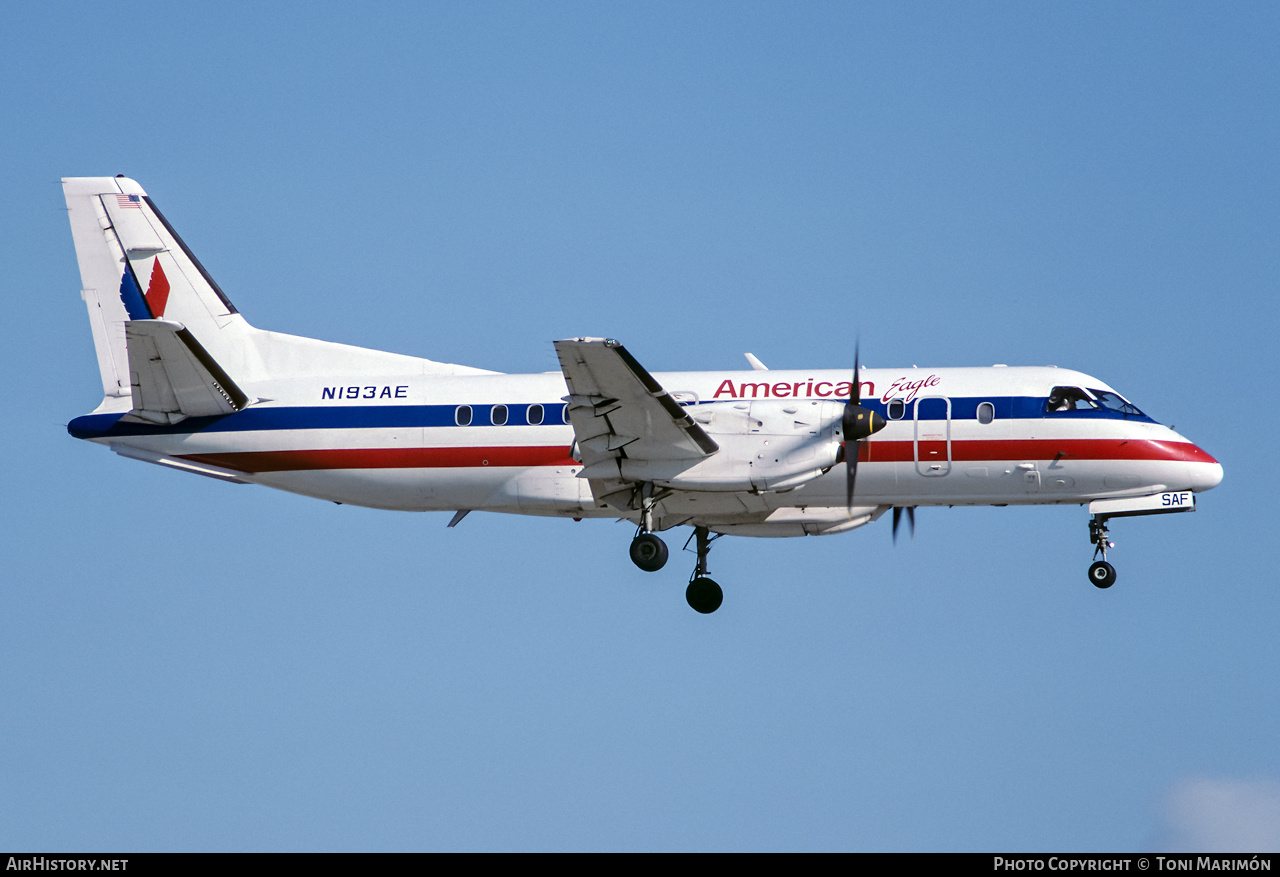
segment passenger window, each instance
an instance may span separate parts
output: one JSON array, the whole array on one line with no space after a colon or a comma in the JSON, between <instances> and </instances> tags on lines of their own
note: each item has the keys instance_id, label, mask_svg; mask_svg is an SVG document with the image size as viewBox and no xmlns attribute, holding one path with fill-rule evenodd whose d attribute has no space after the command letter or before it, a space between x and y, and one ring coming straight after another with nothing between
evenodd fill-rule
<instances>
[{"instance_id":1,"label":"passenger window","mask_svg":"<svg viewBox=\"0 0 1280 877\"><path fill-rule=\"evenodd\" d=\"M569 406L566 402L566 404L562 406L562 419L563 423L567 424L571 423L569 412Z\"/></svg>"},{"instance_id":2,"label":"passenger window","mask_svg":"<svg viewBox=\"0 0 1280 877\"><path fill-rule=\"evenodd\" d=\"M491 423L494 425L506 425L508 418L508 407L505 405L494 405L491 410Z\"/></svg>"},{"instance_id":3,"label":"passenger window","mask_svg":"<svg viewBox=\"0 0 1280 877\"><path fill-rule=\"evenodd\" d=\"M995 412L994 405L989 402L981 402L977 409L977 419L980 424L989 424L994 420Z\"/></svg>"},{"instance_id":4,"label":"passenger window","mask_svg":"<svg viewBox=\"0 0 1280 877\"><path fill-rule=\"evenodd\" d=\"M899 399L894 399L889 402L888 409L888 419L893 420L900 420L905 416L906 408L905 400Z\"/></svg>"},{"instance_id":5,"label":"passenger window","mask_svg":"<svg viewBox=\"0 0 1280 877\"><path fill-rule=\"evenodd\" d=\"M458 407L455 412L455 423L460 426L466 426L471 424L472 420L472 406L464 405Z\"/></svg>"},{"instance_id":6,"label":"passenger window","mask_svg":"<svg viewBox=\"0 0 1280 877\"><path fill-rule=\"evenodd\" d=\"M543 422L544 414L544 410L542 404L533 404L528 407L527 412L527 423L531 425L538 425Z\"/></svg>"}]
</instances>

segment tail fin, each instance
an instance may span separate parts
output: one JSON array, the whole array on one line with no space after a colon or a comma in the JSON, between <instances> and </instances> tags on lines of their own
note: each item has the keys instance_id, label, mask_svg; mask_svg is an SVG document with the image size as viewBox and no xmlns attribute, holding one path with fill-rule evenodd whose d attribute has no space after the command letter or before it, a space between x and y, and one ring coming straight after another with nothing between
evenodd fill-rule
<instances>
[{"instance_id":1,"label":"tail fin","mask_svg":"<svg viewBox=\"0 0 1280 877\"><path fill-rule=\"evenodd\" d=\"M130 321L161 320L182 325L213 358L228 364L243 361L246 336L253 331L137 183L124 177L63 178L63 184L83 286L82 296L87 305L103 384L105 406L117 410L128 410L133 393L125 326Z\"/></svg>"}]
</instances>

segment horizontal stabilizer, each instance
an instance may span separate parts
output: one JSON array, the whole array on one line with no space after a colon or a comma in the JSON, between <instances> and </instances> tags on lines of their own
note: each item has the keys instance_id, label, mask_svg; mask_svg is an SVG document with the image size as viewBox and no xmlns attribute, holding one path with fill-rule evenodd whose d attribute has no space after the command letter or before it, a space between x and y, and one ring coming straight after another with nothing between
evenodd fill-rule
<instances>
[{"instance_id":1,"label":"horizontal stabilizer","mask_svg":"<svg viewBox=\"0 0 1280 877\"><path fill-rule=\"evenodd\" d=\"M225 415L244 409L251 401L182 324L163 320L133 320L124 323L133 403L131 415L150 422L175 423L187 417Z\"/></svg>"}]
</instances>

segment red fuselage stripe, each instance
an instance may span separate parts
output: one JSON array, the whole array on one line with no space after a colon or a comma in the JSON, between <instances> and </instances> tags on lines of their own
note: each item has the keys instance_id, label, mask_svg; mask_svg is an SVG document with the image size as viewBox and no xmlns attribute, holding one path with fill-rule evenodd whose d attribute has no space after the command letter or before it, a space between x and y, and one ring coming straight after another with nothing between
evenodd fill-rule
<instances>
[{"instance_id":1,"label":"red fuselage stripe","mask_svg":"<svg viewBox=\"0 0 1280 877\"><path fill-rule=\"evenodd\" d=\"M1215 459L1194 444L1182 442L1110 439L1030 439L1026 440L951 440L951 460L958 462L1009 460L1138 460L1207 463L1217 463ZM917 457L913 441L877 441L873 439L862 443L859 452L859 462L911 462ZM946 440L929 438L919 441L922 461L934 458L928 451L937 451L937 457L946 458Z\"/></svg>"},{"instance_id":2,"label":"red fuselage stripe","mask_svg":"<svg viewBox=\"0 0 1280 877\"><path fill-rule=\"evenodd\" d=\"M580 465L570 458L568 446L531 447L408 448L291 450L183 455L181 459L248 473L283 471L347 469L436 468L564 466Z\"/></svg>"},{"instance_id":3,"label":"red fuselage stripe","mask_svg":"<svg viewBox=\"0 0 1280 877\"><path fill-rule=\"evenodd\" d=\"M247 473L313 470L354 469L579 466L570 456L568 446L525 446L517 447L414 448L288 450L181 455L180 459ZM1218 462L1193 443L1110 439L1043 439L1039 440L1003 440L951 441L952 462L1034 460L1136 460L1205 463ZM873 439L860 443L859 462L910 462L916 460L913 441L878 441ZM946 442L937 440L920 441L921 461L946 459Z\"/></svg>"}]
</instances>

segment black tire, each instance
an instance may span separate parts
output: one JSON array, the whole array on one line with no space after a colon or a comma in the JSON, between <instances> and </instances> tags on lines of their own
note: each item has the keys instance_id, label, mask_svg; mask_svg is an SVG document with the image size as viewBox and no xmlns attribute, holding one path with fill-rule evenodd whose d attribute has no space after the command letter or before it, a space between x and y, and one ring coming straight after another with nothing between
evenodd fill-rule
<instances>
[{"instance_id":1,"label":"black tire","mask_svg":"<svg viewBox=\"0 0 1280 877\"><path fill-rule=\"evenodd\" d=\"M1116 571L1112 565L1105 561L1099 561L1092 564L1089 569L1089 579L1095 586L1101 589L1105 589L1111 587L1115 582L1117 578Z\"/></svg>"},{"instance_id":2,"label":"black tire","mask_svg":"<svg viewBox=\"0 0 1280 877\"><path fill-rule=\"evenodd\" d=\"M643 533L635 538L631 544L629 553L634 564L642 570L649 572L656 572L664 566L668 558L668 549L665 543L658 537L650 533Z\"/></svg>"},{"instance_id":3,"label":"black tire","mask_svg":"<svg viewBox=\"0 0 1280 877\"><path fill-rule=\"evenodd\" d=\"M700 613L705 614L713 613L721 606L723 599L723 593L721 587L712 579L705 577L697 577L691 581L686 591L686 598L691 608Z\"/></svg>"}]
</instances>

